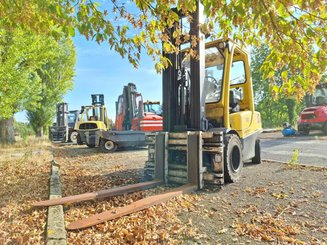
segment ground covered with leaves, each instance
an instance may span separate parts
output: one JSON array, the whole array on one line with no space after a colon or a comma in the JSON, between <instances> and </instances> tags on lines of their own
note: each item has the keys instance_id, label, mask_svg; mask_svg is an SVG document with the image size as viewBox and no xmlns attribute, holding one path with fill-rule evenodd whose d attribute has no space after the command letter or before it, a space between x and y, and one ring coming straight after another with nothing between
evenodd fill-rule
<instances>
[{"instance_id":1,"label":"ground covered with leaves","mask_svg":"<svg viewBox=\"0 0 327 245\"><path fill-rule=\"evenodd\" d=\"M36 210L31 207L31 203L37 199L44 199L48 198L48 183L50 171L51 153L51 144L46 140L33 140L29 142L19 142L11 146L2 146L0 149L0 178L1 182L0 189L0 244L44 244L44 227L46 223L46 210Z\"/></svg>"},{"instance_id":2,"label":"ground covered with leaves","mask_svg":"<svg viewBox=\"0 0 327 245\"><path fill-rule=\"evenodd\" d=\"M195 194L185 195L163 204L111 221L83 230L66 232L68 244L260 244L264 243L281 244L325 244L327 240L327 168L305 167L295 164L281 164L265 161L262 165L246 165L241 179L238 183L229 184L222 187L210 188L200 191ZM42 142L25 145L0 149L0 175L2 183L0 190L0 244L43 244L46 219L46 209L31 209L31 202L48 198L48 181L50 173L51 149L49 143ZM120 151L110 154L101 153L98 149L91 149L81 146L64 145L53 147L54 157L60 165L63 196L84 193L142 181L143 168L148 152L144 149L138 150ZM170 187L159 187L154 189L98 201L92 201L64 206L65 220L66 224L112 208L124 206L144 197L165 191Z\"/></svg>"},{"instance_id":3,"label":"ground covered with leaves","mask_svg":"<svg viewBox=\"0 0 327 245\"><path fill-rule=\"evenodd\" d=\"M327 197L326 193L327 183L327 172L325 168L305 167L294 165L286 165L269 162L265 162L260 165L246 165L240 182L226 185L221 188L209 188L195 194L187 195L177 198L164 204L86 229L78 231L68 231L67 236L70 244L179 244L260 244L263 242L274 243L313 244L323 244L327 242ZM93 191L142 181L142 169L147 156L147 150L133 150L108 154L101 153L96 149L88 149L84 147L67 146L54 148L55 158L60 165L63 191L63 196ZM66 223L90 216L94 214L125 205L149 195L163 192L166 188L148 190L100 201L91 201L64 207Z\"/></svg>"}]
</instances>

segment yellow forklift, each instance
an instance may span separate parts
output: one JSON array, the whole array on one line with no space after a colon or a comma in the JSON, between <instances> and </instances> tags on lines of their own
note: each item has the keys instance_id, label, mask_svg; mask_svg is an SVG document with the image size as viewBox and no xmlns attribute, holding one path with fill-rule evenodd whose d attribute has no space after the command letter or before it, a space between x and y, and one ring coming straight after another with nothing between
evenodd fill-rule
<instances>
[{"instance_id":1,"label":"yellow forklift","mask_svg":"<svg viewBox=\"0 0 327 245\"><path fill-rule=\"evenodd\" d=\"M77 143L80 145L85 144L89 147L92 148L96 146L95 140L95 136L97 132L106 131L110 129L109 121L106 108L104 104L104 94L91 94L92 102L92 106L82 106L81 108L80 117L83 119L78 123L77 128L78 135L77 136Z\"/></svg>"},{"instance_id":2,"label":"yellow forklift","mask_svg":"<svg viewBox=\"0 0 327 245\"><path fill-rule=\"evenodd\" d=\"M176 188L168 190L160 194L149 196L122 207L117 207L81 220L76 220L67 226L68 230L82 229L148 208L182 194L202 189L205 184L217 184L236 181L240 178L244 161L250 161L256 164L261 163L258 135L262 131L260 114L254 110L253 88L250 74L249 59L247 52L240 46L228 39L212 41L205 43L205 37L200 28L200 23L203 23L203 6L198 2L197 10L193 13L191 18L186 18L180 11L175 10L180 19L179 26L185 28L197 41L196 45L191 47L188 42L178 43L180 53L164 53L172 64L163 73L163 122L164 131L156 133L147 139L149 147L148 161L146 163L145 172L146 176L154 180L105 190L57 199L38 202L33 206L46 206L92 200L120 195L150 188L163 184L177 183L182 185ZM188 58L186 45L198 54L196 58ZM173 40L176 25L165 33ZM179 41L186 40L182 36ZM191 19L191 24L187 21Z\"/></svg>"},{"instance_id":3,"label":"yellow forklift","mask_svg":"<svg viewBox=\"0 0 327 245\"><path fill-rule=\"evenodd\" d=\"M149 146L148 160L145 169L145 175L149 178L163 179L165 183L196 184L200 190L205 183L212 184L218 184L237 181L240 177L244 161L251 161L256 164L261 163L259 134L262 130L260 113L255 111L254 106L253 87L251 77L248 53L240 46L228 39L216 40L205 43L205 37L198 27L201 22L201 11L197 11L193 17L193 22L188 24L185 16L176 11L180 18L180 26L190 30L190 35L195 36L198 41L196 47L191 47L189 43L182 43L176 46L182 51L178 54L172 53L164 54L172 64L163 71L163 132L158 132L153 138L148 138ZM196 52L197 58L190 58L186 53L191 49ZM166 33L173 40L173 34L177 29L173 27Z\"/></svg>"}]
</instances>

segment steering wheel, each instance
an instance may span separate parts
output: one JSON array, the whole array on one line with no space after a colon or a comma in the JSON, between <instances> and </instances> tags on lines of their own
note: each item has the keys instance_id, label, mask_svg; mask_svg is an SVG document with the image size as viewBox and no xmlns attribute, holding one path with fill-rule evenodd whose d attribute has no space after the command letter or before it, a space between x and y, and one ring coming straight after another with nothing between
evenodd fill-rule
<instances>
[{"instance_id":1,"label":"steering wheel","mask_svg":"<svg viewBox=\"0 0 327 245\"><path fill-rule=\"evenodd\" d=\"M204 77L206 78L204 79L209 79L207 80L211 79L212 81L211 82L209 81L211 85L212 83L214 85L214 89L217 89L219 85L219 84L215 77L208 75Z\"/></svg>"},{"instance_id":2,"label":"steering wheel","mask_svg":"<svg viewBox=\"0 0 327 245\"><path fill-rule=\"evenodd\" d=\"M206 97L206 101L212 102L212 100L214 101L218 100L220 91L218 91L219 89L219 85L220 85L218 81L217 81L215 77L208 75L209 76L205 76L205 80L209 81L208 82L206 86L207 88Z\"/></svg>"}]
</instances>

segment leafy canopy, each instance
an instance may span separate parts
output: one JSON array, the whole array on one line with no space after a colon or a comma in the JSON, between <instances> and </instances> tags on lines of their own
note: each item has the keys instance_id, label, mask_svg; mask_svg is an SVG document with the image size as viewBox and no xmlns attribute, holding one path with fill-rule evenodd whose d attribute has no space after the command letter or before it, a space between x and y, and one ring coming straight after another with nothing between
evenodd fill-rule
<instances>
[{"instance_id":1,"label":"leafy canopy","mask_svg":"<svg viewBox=\"0 0 327 245\"><path fill-rule=\"evenodd\" d=\"M69 38L62 38L58 41L50 37L48 40L47 46L49 50L46 61L36 71L41 81L41 90L38 95L40 99L37 101L38 105L37 107L27 108L27 116L32 127L35 133L43 131L40 129L45 128L51 124L57 103L61 101L63 96L73 85L74 69L76 61L76 52L72 40Z\"/></svg>"},{"instance_id":2,"label":"leafy canopy","mask_svg":"<svg viewBox=\"0 0 327 245\"><path fill-rule=\"evenodd\" d=\"M230 37L236 41L248 45L259 46L263 43L269 46L270 52L262 66L263 77L269 79L272 85L276 82L276 71L281 69L285 71L283 75L283 87L274 86L274 91L288 95L296 94L299 100L307 90L312 90L326 71L327 5L325 1L315 0L202 0L207 21L202 26L202 30L210 34L212 38ZM166 67L170 64L161 54L161 46L167 52L178 52L172 41L164 32L167 27L178 26L173 37L178 40L183 31L177 24L177 15L169 9L175 6L184 13L188 15L196 9L196 0L134 0L133 2L112 0L99 3L88 0L32 0L28 1L18 0L13 5L11 0L3 0L0 9L0 23L7 28L17 25L24 26L37 31L47 32L56 35L56 27L61 26L66 33L73 36L76 30L87 38L95 40L100 43L105 42L123 57L127 57L136 68L140 59L140 52L144 49L157 63L157 71ZM36 11L43 14L35 15Z\"/></svg>"},{"instance_id":3,"label":"leafy canopy","mask_svg":"<svg viewBox=\"0 0 327 245\"><path fill-rule=\"evenodd\" d=\"M8 32L0 29L0 99L0 119L6 119L12 117L14 113L25 107L35 106L35 102L38 98L38 91L40 91L40 79L36 72L36 68L40 65L40 54L45 51L40 46L43 41L34 35L30 35L19 30Z\"/></svg>"},{"instance_id":4,"label":"leafy canopy","mask_svg":"<svg viewBox=\"0 0 327 245\"><path fill-rule=\"evenodd\" d=\"M261 45L261 48L253 48L251 54L251 69L254 91L256 110L260 112L262 117L262 123L264 128L281 127L284 122L288 122L293 125L295 125L297 117L300 113L304 106L304 103L296 103L296 100L294 96L287 96L284 94L279 95L278 97L274 96L274 91L270 88L273 86L269 81L269 79L263 79L263 72L259 70L269 54L269 49L267 45ZM283 81L282 77L283 71L279 69L276 73L275 84L280 87L283 85Z\"/></svg>"},{"instance_id":5,"label":"leafy canopy","mask_svg":"<svg viewBox=\"0 0 327 245\"><path fill-rule=\"evenodd\" d=\"M74 74L75 55L75 51L71 40L62 39L58 40L44 34L37 34L30 31L24 31L18 27L9 31L0 28L0 119L5 119L10 118L17 112L23 109L32 111L40 107L40 103L46 105L51 101L53 105L60 100L63 95L68 89L72 87L72 78Z\"/></svg>"}]
</instances>

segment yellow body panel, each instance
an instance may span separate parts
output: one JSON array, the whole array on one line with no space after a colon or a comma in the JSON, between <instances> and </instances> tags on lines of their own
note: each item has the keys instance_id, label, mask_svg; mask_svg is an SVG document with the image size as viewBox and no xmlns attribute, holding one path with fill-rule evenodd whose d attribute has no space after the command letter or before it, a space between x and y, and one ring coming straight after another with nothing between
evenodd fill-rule
<instances>
[{"instance_id":1,"label":"yellow body panel","mask_svg":"<svg viewBox=\"0 0 327 245\"><path fill-rule=\"evenodd\" d=\"M110 129L109 119L108 119L106 107L104 106L96 106L92 105L94 106L85 106L84 116L85 117L81 116L82 120L77 124L77 130L82 131L88 131L103 130L105 131ZM95 108L100 108L100 112L101 114L100 118L104 118L103 119L102 121L98 119L90 119L93 117L89 115L88 111L93 109ZM88 123L96 124L98 126L94 129L79 129L81 124L85 124ZM107 124L108 126L108 127L106 126Z\"/></svg>"},{"instance_id":2,"label":"yellow body panel","mask_svg":"<svg viewBox=\"0 0 327 245\"><path fill-rule=\"evenodd\" d=\"M106 130L104 131L108 130L108 129L104 123L105 122L99 121L83 121L85 122L81 122L79 125L78 123L78 127L77 127L79 131L91 131L102 130ZM90 123L98 125L95 127L97 128L91 129L79 129L79 127L82 123L83 124L85 123Z\"/></svg>"},{"instance_id":3,"label":"yellow body panel","mask_svg":"<svg viewBox=\"0 0 327 245\"><path fill-rule=\"evenodd\" d=\"M256 111L255 110L253 114L252 111L239 111L241 112L236 112L230 115L229 119L230 123L230 128L237 131L237 132L240 137L240 138L244 138L254 133L254 132L261 131L261 117L259 112Z\"/></svg>"},{"instance_id":4,"label":"yellow body panel","mask_svg":"<svg viewBox=\"0 0 327 245\"><path fill-rule=\"evenodd\" d=\"M221 118L222 120L224 113L223 107L220 107L219 103L209 103L205 105L205 111L206 117L208 120L217 119Z\"/></svg>"}]
</instances>

